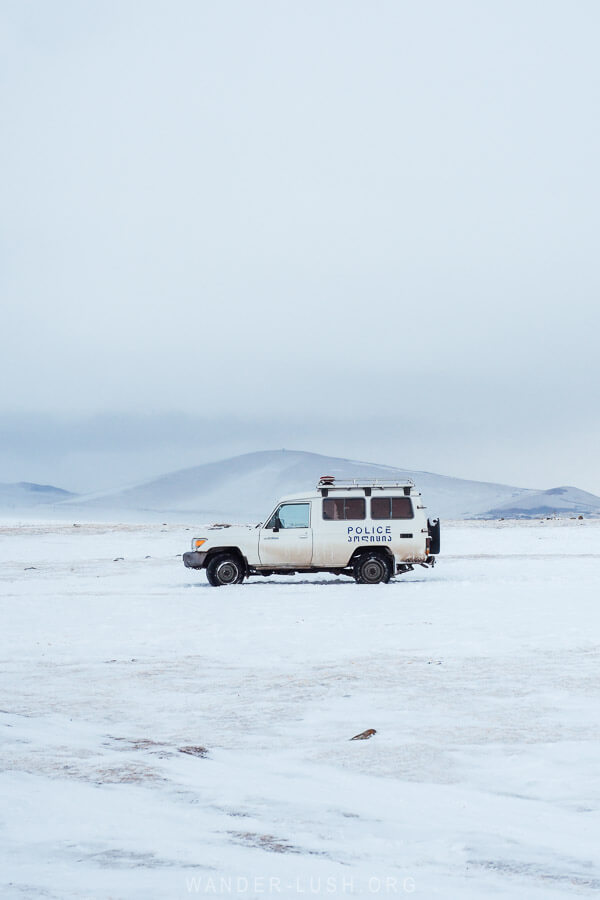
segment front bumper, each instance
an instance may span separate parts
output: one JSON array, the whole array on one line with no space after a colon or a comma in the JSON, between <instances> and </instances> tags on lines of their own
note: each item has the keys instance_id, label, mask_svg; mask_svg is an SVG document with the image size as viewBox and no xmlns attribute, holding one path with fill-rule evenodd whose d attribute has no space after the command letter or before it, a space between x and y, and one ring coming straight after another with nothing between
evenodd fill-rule
<instances>
[{"instance_id":1,"label":"front bumper","mask_svg":"<svg viewBox=\"0 0 600 900\"><path fill-rule=\"evenodd\" d=\"M195 569L199 569L203 568L207 554L207 552L190 551L183 554L183 562L186 567Z\"/></svg>"}]
</instances>

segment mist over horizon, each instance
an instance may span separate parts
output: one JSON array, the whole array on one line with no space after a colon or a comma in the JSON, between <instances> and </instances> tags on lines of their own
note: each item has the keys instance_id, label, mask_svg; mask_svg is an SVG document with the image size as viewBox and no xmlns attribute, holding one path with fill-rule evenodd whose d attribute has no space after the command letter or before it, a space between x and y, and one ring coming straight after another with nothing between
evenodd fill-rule
<instances>
[{"instance_id":1,"label":"mist over horizon","mask_svg":"<svg viewBox=\"0 0 600 900\"><path fill-rule=\"evenodd\" d=\"M584 481L582 469L564 464L543 453L548 435L528 434L528 448L539 447L539 459L526 458L516 445L509 454L506 437L498 449L494 430L485 431L466 422L458 436L454 423L433 423L427 418L366 417L349 422L343 418L317 416L303 421L223 417L210 419L175 413L148 415L105 414L84 417L39 415L0 416L0 482L7 483L23 481L49 484L78 493L107 490L154 479L171 472L256 451L283 449L309 452L467 479L543 489L567 484L600 495L600 480ZM561 435L556 433L552 441L555 449L560 445Z\"/></svg>"}]
</instances>

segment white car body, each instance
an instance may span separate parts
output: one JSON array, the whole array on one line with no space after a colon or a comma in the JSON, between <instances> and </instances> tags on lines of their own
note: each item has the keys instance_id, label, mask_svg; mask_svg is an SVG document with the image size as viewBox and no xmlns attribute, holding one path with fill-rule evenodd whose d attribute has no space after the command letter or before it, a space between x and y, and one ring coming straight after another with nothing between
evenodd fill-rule
<instances>
[{"instance_id":1,"label":"white car body","mask_svg":"<svg viewBox=\"0 0 600 900\"><path fill-rule=\"evenodd\" d=\"M215 585L239 582L249 575L270 575L275 573L328 572L353 575L359 581L373 583L410 570L414 564L433 565L439 549L439 520L428 521L420 494L412 483L384 482L339 482L325 475L314 490L281 498L265 523L255 526L209 525L200 537L192 539L192 552L184 554L184 564L190 568L206 568L209 581ZM377 573L377 559L383 563L386 571ZM363 560L373 559L369 575ZM221 575L217 561L221 557ZM357 569L357 561L363 561Z\"/></svg>"}]
</instances>

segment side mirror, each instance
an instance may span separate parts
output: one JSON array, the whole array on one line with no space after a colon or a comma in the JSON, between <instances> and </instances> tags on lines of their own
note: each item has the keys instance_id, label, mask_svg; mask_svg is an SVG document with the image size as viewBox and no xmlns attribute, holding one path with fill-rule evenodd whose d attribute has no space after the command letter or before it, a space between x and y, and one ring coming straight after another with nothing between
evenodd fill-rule
<instances>
[{"instance_id":1,"label":"side mirror","mask_svg":"<svg viewBox=\"0 0 600 900\"><path fill-rule=\"evenodd\" d=\"M279 525L277 524L275 524L273 528L273 532L275 533L279 532Z\"/></svg>"}]
</instances>

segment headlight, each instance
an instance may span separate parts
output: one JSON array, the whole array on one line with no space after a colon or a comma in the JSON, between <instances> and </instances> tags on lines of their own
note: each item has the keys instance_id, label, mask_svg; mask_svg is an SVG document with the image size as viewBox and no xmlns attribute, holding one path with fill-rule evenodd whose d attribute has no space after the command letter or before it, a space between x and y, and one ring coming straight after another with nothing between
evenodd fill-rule
<instances>
[{"instance_id":1,"label":"headlight","mask_svg":"<svg viewBox=\"0 0 600 900\"><path fill-rule=\"evenodd\" d=\"M207 539L194 539L192 543L192 549L195 550L199 550L202 546L204 544L207 542Z\"/></svg>"}]
</instances>

